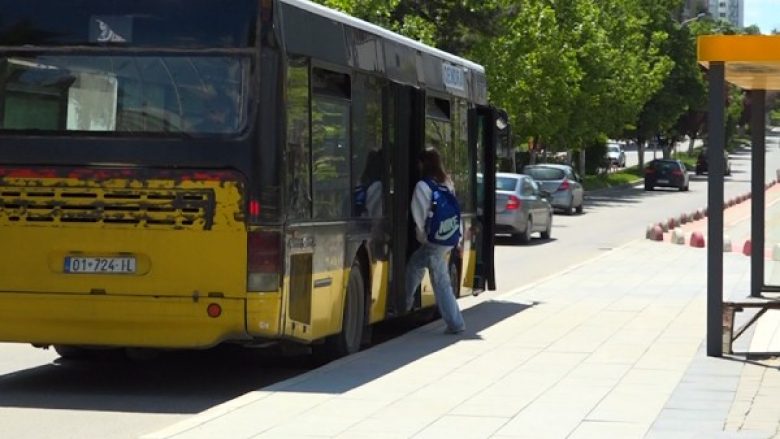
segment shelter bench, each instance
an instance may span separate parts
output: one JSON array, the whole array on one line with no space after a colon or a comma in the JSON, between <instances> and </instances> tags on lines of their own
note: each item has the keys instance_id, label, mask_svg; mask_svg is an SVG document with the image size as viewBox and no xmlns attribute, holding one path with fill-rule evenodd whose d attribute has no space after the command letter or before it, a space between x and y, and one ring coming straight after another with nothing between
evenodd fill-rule
<instances>
[{"instance_id":1,"label":"shelter bench","mask_svg":"<svg viewBox=\"0 0 780 439\"><path fill-rule=\"evenodd\" d=\"M748 298L738 301L727 301L723 302L722 311L723 333L723 353L732 354L732 344L736 340L746 331L764 314L771 309L780 309L780 298L774 298L759 297L755 298ZM746 309L759 309L759 311L734 333L734 326L735 314Z\"/></svg>"}]
</instances>

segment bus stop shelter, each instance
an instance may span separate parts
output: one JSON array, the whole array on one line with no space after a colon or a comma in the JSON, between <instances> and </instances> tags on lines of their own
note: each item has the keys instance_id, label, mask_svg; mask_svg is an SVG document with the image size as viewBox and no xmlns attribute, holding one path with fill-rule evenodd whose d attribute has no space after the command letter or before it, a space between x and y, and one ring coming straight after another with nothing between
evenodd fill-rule
<instances>
[{"instance_id":1,"label":"bus stop shelter","mask_svg":"<svg viewBox=\"0 0 780 439\"><path fill-rule=\"evenodd\" d=\"M698 61L708 69L707 76L709 84L708 153L708 190L707 307L707 355L718 357L723 355L725 349L731 352L734 312L748 308L758 309L758 316L770 309L778 309L780 302L770 294L780 292L780 286L765 285L765 218L766 92L780 90L780 36L746 35L730 36L703 36L698 38ZM748 92L751 105L750 131L752 136L751 161L751 187L752 199L751 216L750 295L742 302L723 302L724 180L724 160L725 136L724 117L727 92L726 83L735 85Z\"/></svg>"}]
</instances>

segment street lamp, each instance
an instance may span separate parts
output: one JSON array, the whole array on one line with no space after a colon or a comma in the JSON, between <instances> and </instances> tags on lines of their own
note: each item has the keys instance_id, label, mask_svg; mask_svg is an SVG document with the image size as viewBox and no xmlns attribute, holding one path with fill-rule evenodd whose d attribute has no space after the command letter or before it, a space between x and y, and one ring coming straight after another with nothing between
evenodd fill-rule
<instances>
[{"instance_id":1,"label":"street lamp","mask_svg":"<svg viewBox=\"0 0 780 439\"><path fill-rule=\"evenodd\" d=\"M693 17L685 20L681 22L680 21L680 26L683 27L694 21L707 17L709 15L706 13L700 13Z\"/></svg>"}]
</instances>

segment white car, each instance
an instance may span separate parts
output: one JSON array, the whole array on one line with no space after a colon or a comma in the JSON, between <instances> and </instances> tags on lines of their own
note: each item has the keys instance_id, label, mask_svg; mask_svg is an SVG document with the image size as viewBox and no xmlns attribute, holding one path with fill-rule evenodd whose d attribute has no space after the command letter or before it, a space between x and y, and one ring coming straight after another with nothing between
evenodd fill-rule
<instances>
[{"instance_id":1,"label":"white car","mask_svg":"<svg viewBox=\"0 0 780 439\"><path fill-rule=\"evenodd\" d=\"M626 163L626 158L625 153L621 144L617 143L608 143L606 157L610 163L615 165L620 168L625 167Z\"/></svg>"}]
</instances>

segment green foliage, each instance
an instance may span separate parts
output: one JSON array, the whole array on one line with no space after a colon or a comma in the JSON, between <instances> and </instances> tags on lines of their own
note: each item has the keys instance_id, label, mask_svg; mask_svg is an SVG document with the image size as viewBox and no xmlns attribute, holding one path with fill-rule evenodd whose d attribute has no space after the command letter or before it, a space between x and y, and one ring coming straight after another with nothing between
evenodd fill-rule
<instances>
[{"instance_id":1,"label":"green foliage","mask_svg":"<svg viewBox=\"0 0 780 439\"><path fill-rule=\"evenodd\" d=\"M617 172L594 175L586 175L583 179L583 185L586 191L590 191L599 189L603 189L637 183L642 179L643 175L642 171L636 167L630 167Z\"/></svg>"},{"instance_id":2,"label":"green foliage","mask_svg":"<svg viewBox=\"0 0 780 439\"><path fill-rule=\"evenodd\" d=\"M317 0L321 3L485 65L488 77L490 99L494 105L506 109L510 116L516 145L527 145L529 138L549 151L578 150L605 136L616 138L629 132L641 140L660 134L670 139L683 135L700 136L706 116L707 92L702 70L697 63L695 37L702 34L737 34L739 30L727 22L702 19L683 23L673 15L684 7L682 0ZM728 112L729 126L734 126L741 113L741 98L732 92ZM693 6L698 13L705 4L700 1ZM758 28L748 28L747 32L757 32Z\"/></svg>"}]
</instances>

